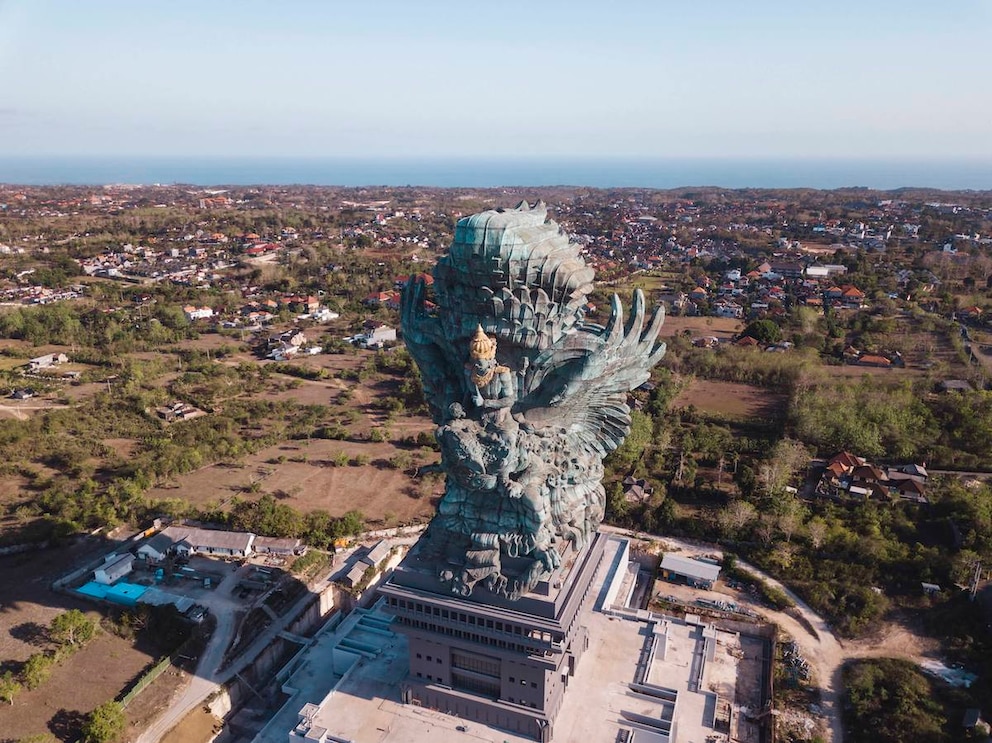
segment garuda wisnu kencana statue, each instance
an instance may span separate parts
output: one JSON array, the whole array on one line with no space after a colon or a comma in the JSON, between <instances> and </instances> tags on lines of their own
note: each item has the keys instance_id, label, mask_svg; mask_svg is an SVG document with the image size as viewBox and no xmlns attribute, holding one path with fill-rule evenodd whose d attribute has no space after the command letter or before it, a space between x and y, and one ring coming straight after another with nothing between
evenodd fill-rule
<instances>
[{"instance_id":1,"label":"garuda wisnu kencana statue","mask_svg":"<svg viewBox=\"0 0 992 743\"><path fill-rule=\"evenodd\" d=\"M665 317L660 306L645 326L645 302L641 291L634 292L632 316L625 325L621 302L615 294L606 326L585 321L594 273L540 202L532 208L525 202L511 210L490 210L459 220L450 252L439 260L434 272L433 298L423 280L413 277L403 291L402 324L405 343L421 371L424 390L436 425L446 479L445 493L421 543L421 558L435 561L439 578L453 593L468 596L479 581L493 592L516 600L559 566L568 549L582 549L604 517L603 458L622 443L631 425L626 393L645 382L666 348L656 341Z\"/></svg>"}]
</instances>

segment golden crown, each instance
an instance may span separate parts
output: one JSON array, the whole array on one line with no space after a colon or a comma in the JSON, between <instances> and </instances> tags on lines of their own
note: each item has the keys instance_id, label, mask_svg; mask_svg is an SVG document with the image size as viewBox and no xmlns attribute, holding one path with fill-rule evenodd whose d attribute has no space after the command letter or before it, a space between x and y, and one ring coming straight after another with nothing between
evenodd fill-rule
<instances>
[{"instance_id":1,"label":"golden crown","mask_svg":"<svg viewBox=\"0 0 992 743\"><path fill-rule=\"evenodd\" d=\"M490 360L495 359L496 353L496 341L488 336L479 325L474 336L470 342L470 357L477 360L482 359Z\"/></svg>"}]
</instances>

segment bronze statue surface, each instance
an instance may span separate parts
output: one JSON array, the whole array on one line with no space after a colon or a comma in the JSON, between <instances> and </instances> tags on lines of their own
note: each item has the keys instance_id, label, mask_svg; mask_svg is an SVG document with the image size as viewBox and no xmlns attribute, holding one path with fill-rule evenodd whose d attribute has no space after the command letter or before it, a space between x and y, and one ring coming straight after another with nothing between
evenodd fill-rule
<instances>
[{"instance_id":1,"label":"bronze statue surface","mask_svg":"<svg viewBox=\"0 0 992 743\"><path fill-rule=\"evenodd\" d=\"M434 272L434 306L428 309L426 285L414 277L403 290L402 323L405 342L421 371L425 392L435 421L446 479L445 493L422 543L422 556L434 562L439 579L455 594L469 595L480 580L491 590L514 600L530 590L558 566L568 548L581 549L598 527L604 515L603 458L621 444L631 425L626 393L643 383L666 349L657 339L664 320L662 308L656 309L646 325L643 293L635 291L630 321L625 325L620 300L615 294L605 327L584 320L594 272L540 203L531 208L525 202L515 209L487 211L459 220L450 252L439 260Z\"/></svg>"}]
</instances>

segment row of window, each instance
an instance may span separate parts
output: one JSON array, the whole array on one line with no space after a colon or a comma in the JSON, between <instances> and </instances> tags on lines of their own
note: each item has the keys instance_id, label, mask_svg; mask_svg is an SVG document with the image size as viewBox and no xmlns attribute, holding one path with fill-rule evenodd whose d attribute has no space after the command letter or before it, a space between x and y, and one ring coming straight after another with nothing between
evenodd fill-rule
<instances>
[{"instance_id":1,"label":"row of window","mask_svg":"<svg viewBox=\"0 0 992 743\"><path fill-rule=\"evenodd\" d=\"M398 619L403 625L476 643L508 650L527 655L536 654L533 647L500 640L494 640L482 635L455 629L447 625L439 625L434 623L411 619L402 616ZM551 651L544 651L546 655Z\"/></svg>"},{"instance_id":2,"label":"row of window","mask_svg":"<svg viewBox=\"0 0 992 743\"><path fill-rule=\"evenodd\" d=\"M452 668L456 668L496 678L500 678L501 674L501 664L500 659L457 651L452 651L451 658L451 662Z\"/></svg>"},{"instance_id":3,"label":"row of window","mask_svg":"<svg viewBox=\"0 0 992 743\"><path fill-rule=\"evenodd\" d=\"M549 643L554 640L551 632L532 629L525 632L525 627L513 623L494 620L460 612L451 611L435 606L426 605L419 602L411 601L389 597L388 602L390 606L409 611L437 617L444 620L459 622L471 626L485 627L487 629L522 636Z\"/></svg>"},{"instance_id":4,"label":"row of window","mask_svg":"<svg viewBox=\"0 0 992 743\"><path fill-rule=\"evenodd\" d=\"M422 653L416 653L416 659L423 659ZM431 655L427 655L426 660L430 663L433 659ZM438 664L442 664L442 659L443 658L439 657L435 660Z\"/></svg>"}]
</instances>

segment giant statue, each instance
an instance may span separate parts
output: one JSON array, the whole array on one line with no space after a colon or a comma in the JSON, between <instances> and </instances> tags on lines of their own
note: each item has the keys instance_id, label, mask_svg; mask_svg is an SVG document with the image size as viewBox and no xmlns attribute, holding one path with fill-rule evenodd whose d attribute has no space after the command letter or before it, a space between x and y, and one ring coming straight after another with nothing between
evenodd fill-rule
<instances>
[{"instance_id":1,"label":"giant statue","mask_svg":"<svg viewBox=\"0 0 992 743\"><path fill-rule=\"evenodd\" d=\"M660 306L645 325L645 302L639 289L634 294L631 320L624 324L622 304L615 294L606 326L585 320L594 273L541 203L531 207L525 202L514 209L487 211L459 220L449 253L440 259L434 271L433 297L422 279L412 278L403 291L402 320L404 339L421 372L425 394L435 423L446 480L444 495L421 543L421 557L432 562L442 583L454 593L467 597L478 582L497 594L516 600L556 569L568 551L582 549L604 517L603 458L621 444L631 427L626 393L645 382L666 348L656 341L665 317Z\"/></svg>"}]
</instances>

